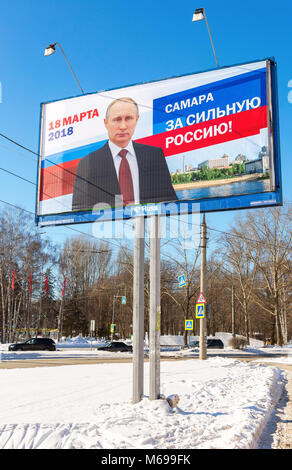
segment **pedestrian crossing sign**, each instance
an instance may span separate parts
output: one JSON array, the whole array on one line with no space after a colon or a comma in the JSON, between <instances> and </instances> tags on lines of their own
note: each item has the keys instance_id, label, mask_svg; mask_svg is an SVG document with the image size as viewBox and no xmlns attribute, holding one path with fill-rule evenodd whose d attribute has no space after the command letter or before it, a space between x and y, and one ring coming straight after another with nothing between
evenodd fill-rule
<instances>
[{"instance_id":1,"label":"pedestrian crossing sign","mask_svg":"<svg viewBox=\"0 0 292 470\"><path fill-rule=\"evenodd\" d=\"M196 318L205 318L205 304L203 303L197 303L196 306Z\"/></svg>"},{"instance_id":2,"label":"pedestrian crossing sign","mask_svg":"<svg viewBox=\"0 0 292 470\"><path fill-rule=\"evenodd\" d=\"M182 287L186 285L185 275L182 275L178 276L179 287Z\"/></svg>"},{"instance_id":3,"label":"pedestrian crossing sign","mask_svg":"<svg viewBox=\"0 0 292 470\"><path fill-rule=\"evenodd\" d=\"M185 330L193 330L193 320L185 320Z\"/></svg>"}]
</instances>

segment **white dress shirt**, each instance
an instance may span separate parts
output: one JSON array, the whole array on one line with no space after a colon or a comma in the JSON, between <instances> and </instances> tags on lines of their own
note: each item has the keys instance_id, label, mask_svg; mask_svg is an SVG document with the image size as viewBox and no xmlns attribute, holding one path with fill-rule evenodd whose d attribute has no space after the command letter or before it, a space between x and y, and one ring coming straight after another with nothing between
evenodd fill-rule
<instances>
[{"instance_id":1,"label":"white dress shirt","mask_svg":"<svg viewBox=\"0 0 292 470\"><path fill-rule=\"evenodd\" d=\"M123 148L128 151L126 157L129 164L130 169L133 183L134 196L134 200L135 204L139 204L140 200L139 187L139 173L137 160L132 141L130 141L128 145ZM122 148L121 148L109 140L108 142L111 152L117 175L119 181L119 170L122 157L118 155Z\"/></svg>"}]
</instances>

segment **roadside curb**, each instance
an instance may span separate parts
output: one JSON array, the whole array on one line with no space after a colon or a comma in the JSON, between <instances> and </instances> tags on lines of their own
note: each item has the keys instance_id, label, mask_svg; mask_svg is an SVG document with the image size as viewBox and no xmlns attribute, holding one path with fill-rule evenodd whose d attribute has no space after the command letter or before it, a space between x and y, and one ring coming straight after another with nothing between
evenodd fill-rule
<instances>
[{"instance_id":1,"label":"roadside curb","mask_svg":"<svg viewBox=\"0 0 292 470\"><path fill-rule=\"evenodd\" d=\"M258 445L264 440L265 426L267 426L270 418L275 411L276 428L271 435L272 438L274 435L274 442L271 442L271 449L292 449L292 365L281 363L265 363L269 366L276 367L286 374L287 383L282 386L278 399L274 403L263 422L259 427L259 432L257 432L257 439L252 448L258 449L263 447ZM269 434L268 428L265 434Z\"/></svg>"}]
</instances>

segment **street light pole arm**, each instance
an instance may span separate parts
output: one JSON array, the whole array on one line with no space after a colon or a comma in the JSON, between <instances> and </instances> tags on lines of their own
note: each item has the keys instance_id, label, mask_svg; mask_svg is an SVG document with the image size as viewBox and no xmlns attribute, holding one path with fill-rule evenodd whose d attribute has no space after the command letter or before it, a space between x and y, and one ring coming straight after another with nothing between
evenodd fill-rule
<instances>
[{"instance_id":1,"label":"street light pole arm","mask_svg":"<svg viewBox=\"0 0 292 470\"><path fill-rule=\"evenodd\" d=\"M64 52L59 42L56 42L60 48L61 51L66 60L71 71L80 89L83 95L84 93L84 92L74 72Z\"/></svg>"},{"instance_id":2,"label":"street light pole arm","mask_svg":"<svg viewBox=\"0 0 292 470\"><path fill-rule=\"evenodd\" d=\"M219 64L216 54L213 41L212 38L210 30L208 23L206 12L204 8L203 9L204 13L204 17L205 17L208 30L212 46L213 50L213 51L217 65L218 68L219 66Z\"/></svg>"}]
</instances>

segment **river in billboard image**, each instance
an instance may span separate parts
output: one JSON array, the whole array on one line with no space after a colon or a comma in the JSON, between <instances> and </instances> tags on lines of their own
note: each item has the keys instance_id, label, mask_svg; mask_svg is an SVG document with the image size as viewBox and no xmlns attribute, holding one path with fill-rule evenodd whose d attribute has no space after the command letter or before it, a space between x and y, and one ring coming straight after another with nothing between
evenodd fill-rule
<instances>
[{"instance_id":1,"label":"river in billboard image","mask_svg":"<svg viewBox=\"0 0 292 470\"><path fill-rule=\"evenodd\" d=\"M206 185L194 187L189 189L176 189L176 194L179 200L205 199L206 198L223 197L232 196L255 193L259 193L266 192L270 190L270 179L269 178L265 179L258 179L235 182L222 184L218 183L216 186L211 183L213 185L208 185L209 182L206 182Z\"/></svg>"}]
</instances>

